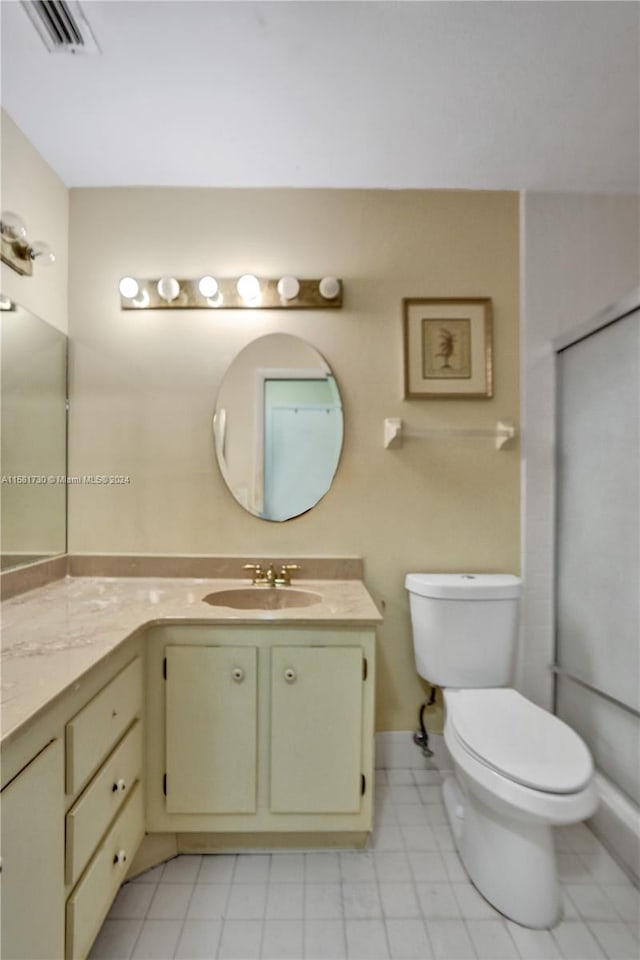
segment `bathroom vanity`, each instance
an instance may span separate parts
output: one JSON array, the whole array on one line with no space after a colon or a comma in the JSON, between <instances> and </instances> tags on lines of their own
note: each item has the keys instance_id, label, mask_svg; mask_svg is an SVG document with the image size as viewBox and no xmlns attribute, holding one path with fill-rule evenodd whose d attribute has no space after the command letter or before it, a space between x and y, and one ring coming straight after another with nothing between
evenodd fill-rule
<instances>
[{"instance_id":1,"label":"bathroom vanity","mask_svg":"<svg viewBox=\"0 0 640 960\"><path fill-rule=\"evenodd\" d=\"M358 627L266 623L259 626L159 626L147 632L147 830L178 833L199 831L219 833L216 845L233 846L233 833L354 833L349 842L362 844L371 828L371 783L373 760L374 630Z\"/></svg>"},{"instance_id":2,"label":"bathroom vanity","mask_svg":"<svg viewBox=\"0 0 640 960\"><path fill-rule=\"evenodd\" d=\"M212 591L247 589L236 580L66 578L8 601L3 606L2 737L2 955L11 958L85 958L124 877L180 852L264 847L362 846L372 826L375 653L375 626L382 619L361 580L303 581L321 597L313 606L255 610L208 606L202 599Z\"/></svg>"}]
</instances>

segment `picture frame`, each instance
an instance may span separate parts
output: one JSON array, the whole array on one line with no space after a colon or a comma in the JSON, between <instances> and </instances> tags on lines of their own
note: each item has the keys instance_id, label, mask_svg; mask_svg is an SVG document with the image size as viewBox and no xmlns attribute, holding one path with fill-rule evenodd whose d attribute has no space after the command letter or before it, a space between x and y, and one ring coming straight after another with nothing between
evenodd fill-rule
<instances>
[{"instance_id":1,"label":"picture frame","mask_svg":"<svg viewBox=\"0 0 640 960\"><path fill-rule=\"evenodd\" d=\"M403 313L404 399L491 398L493 393L492 303L491 298L403 298Z\"/></svg>"}]
</instances>

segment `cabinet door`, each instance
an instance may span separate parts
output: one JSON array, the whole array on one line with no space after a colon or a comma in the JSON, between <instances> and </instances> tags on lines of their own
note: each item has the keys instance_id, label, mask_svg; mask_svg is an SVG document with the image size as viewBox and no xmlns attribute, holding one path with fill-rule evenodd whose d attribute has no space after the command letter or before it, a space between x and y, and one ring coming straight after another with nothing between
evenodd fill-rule
<instances>
[{"instance_id":1,"label":"cabinet door","mask_svg":"<svg viewBox=\"0 0 640 960\"><path fill-rule=\"evenodd\" d=\"M1 793L2 877L1 896L2 918L0 955L8 960L60 960L64 955L64 798L63 747L59 739L47 746Z\"/></svg>"},{"instance_id":2,"label":"cabinet door","mask_svg":"<svg viewBox=\"0 0 640 960\"><path fill-rule=\"evenodd\" d=\"M362 710L363 655L360 647L274 647L272 651L271 704L271 753L270 808L275 813L349 813L359 812L361 800Z\"/></svg>"},{"instance_id":3,"label":"cabinet door","mask_svg":"<svg viewBox=\"0 0 640 960\"><path fill-rule=\"evenodd\" d=\"M201 647L171 646L166 648L166 806L168 813L251 813L256 811L257 650L253 647Z\"/></svg>"}]
</instances>

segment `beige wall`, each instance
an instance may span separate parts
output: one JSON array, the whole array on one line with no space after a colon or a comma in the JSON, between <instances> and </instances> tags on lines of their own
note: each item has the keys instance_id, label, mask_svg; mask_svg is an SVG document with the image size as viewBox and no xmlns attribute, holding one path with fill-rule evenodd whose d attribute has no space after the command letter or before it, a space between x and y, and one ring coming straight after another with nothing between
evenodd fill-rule
<instances>
[{"instance_id":1,"label":"beige wall","mask_svg":"<svg viewBox=\"0 0 640 960\"><path fill-rule=\"evenodd\" d=\"M8 115L3 110L0 114L1 163L0 182L2 210L8 210L18 214L27 225L29 241L43 240L49 244L57 258L53 265L43 267L36 263L32 277L25 277L1 263L0 286L2 293L62 331L67 333L68 323L67 287L68 283L68 242L69 190L37 152Z\"/></svg>"},{"instance_id":2,"label":"beige wall","mask_svg":"<svg viewBox=\"0 0 640 960\"><path fill-rule=\"evenodd\" d=\"M75 486L70 489L69 552L276 555L363 555L367 585L385 613L380 633L377 729L411 728L424 691L415 674L403 577L408 570L519 571L519 455L517 445L497 454L489 440L407 441L402 450L383 449L383 418L400 416L413 427L492 426L499 417L519 421L518 198L514 193L343 191L135 189L71 191L70 273L71 393L70 474L130 474L131 483L123 486ZM291 332L305 339L325 357L336 377L344 405L346 443L332 490L312 512L284 524L267 523L248 515L227 492L214 460L211 421L218 385L232 358L252 339L270 332ZM401 299L410 296L490 296L495 310L495 397L491 400L402 401ZM247 270L266 275L341 276L345 284L345 308L325 311L120 311L117 280L123 275L156 276L239 275Z\"/></svg>"}]
</instances>

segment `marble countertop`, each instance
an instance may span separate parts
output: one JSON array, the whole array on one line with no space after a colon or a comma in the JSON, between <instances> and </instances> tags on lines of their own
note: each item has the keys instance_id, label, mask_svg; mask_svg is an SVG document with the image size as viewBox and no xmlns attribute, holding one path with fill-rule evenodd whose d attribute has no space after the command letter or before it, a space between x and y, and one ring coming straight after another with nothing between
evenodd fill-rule
<instances>
[{"instance_id":1,"label":"marble countertop","mask_svg":"<svg viewBox=\"0 0 640 960\"><path fill-rule=\"evenodd\" d=\"M0 651L1 676L0 691L0 721L2 742L14 736L21 727L123 642L143 627L162 624L289 623L370 626L380 623L383 619L361 580L301 580L281 589L313 591L321 595L321 601L309 607L274 610L251 610L209 606L202 598L215 591L249 587L248 581L227 579L111 578L67 577L2 602L1 608L2 624Z\"/></svg>"}]
</instances>

